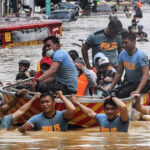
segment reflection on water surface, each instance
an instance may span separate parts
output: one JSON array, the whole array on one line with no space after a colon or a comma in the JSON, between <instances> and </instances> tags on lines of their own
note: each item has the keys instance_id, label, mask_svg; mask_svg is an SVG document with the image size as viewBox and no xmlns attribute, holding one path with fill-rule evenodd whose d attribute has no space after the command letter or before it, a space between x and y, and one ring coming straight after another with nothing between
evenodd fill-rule
<instances>
[{"instance_id":1,"label":"reflection on water surface","mask_svg":"<svg viewBox=\"0 0 150 150\"><path fill-rule=\"evenodd\" d=\"M122 150L146 150L150 149L150 122L138 121L131 121L130 123L129 132L127 133L103 133L99 132L99 128L98 127L83 129L78 129L70 130L67 132L61 132L63 133L55 132L38 132L40 131L32 132L28 132L24 134L18 132L17 130L9 132L1 132L0 135L0 149L11 150L21 149L22 150L31 150L35 149L46 150L50 149L51 150L64 150L62 149L69 150Z\"/></svg>"}]
</instances>

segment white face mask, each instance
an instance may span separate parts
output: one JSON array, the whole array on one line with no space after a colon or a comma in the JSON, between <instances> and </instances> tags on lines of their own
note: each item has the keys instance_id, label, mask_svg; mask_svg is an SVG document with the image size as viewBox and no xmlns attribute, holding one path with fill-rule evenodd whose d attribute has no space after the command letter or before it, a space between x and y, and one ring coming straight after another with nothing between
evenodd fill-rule
<instances>
[{"instance_id":1,"label":"white face mask","mask_svg":"<svg viewBox=\"0 0 150 150\"><path fill-rule=\"evenodd\" d=\"M52 58L52 57L54 53L53 49L49 50L46 52L46 55Z\"/></svg>"}]
</instances>

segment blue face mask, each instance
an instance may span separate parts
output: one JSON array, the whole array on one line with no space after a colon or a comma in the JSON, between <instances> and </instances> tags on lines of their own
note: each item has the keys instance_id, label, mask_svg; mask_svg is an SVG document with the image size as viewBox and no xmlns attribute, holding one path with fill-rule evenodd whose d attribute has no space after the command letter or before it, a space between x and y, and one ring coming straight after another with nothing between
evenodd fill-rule
<instances>
[{"instance_id":1,"label":"blue face mask","mask_svg":"<svg viewBox=\"0 0 150 150\"><path fill-rule=\"evenodd\" d=\"M55 52L51 49L50 51L49 49L46 53L46 55L52 58L52 57L54 53Z\"/></svg>"}]
</instances>

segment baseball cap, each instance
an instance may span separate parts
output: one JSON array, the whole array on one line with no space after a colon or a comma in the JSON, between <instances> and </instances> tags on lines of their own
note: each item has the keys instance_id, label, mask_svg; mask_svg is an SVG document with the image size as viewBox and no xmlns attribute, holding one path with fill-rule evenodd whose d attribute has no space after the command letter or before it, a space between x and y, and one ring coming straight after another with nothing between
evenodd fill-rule
<instances>
[{"instance_id":1,"label":"baseball cap","mask_svg":"<svg viewBox=\"0 0 150 150\"><path fill-rule=\"evenodd\" d=\"M109 59L107 57L103 57L99 59L99 66L106 64L109 64Z\"/></svg>"}]
</instances>

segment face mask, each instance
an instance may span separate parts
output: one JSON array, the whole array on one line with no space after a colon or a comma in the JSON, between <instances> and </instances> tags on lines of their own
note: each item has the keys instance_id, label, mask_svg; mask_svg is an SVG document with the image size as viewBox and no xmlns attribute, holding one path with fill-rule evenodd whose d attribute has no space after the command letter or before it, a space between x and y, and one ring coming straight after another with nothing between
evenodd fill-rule
<instances>
[{"instance_id":1,"label":"face mask","mask_svg":"<svg viewBox=\"0 0 150 150\"><path fill-rule=\"evenodd\" d=\"M42 73L44 73L48 70L41 69Z\"/></svg>"},{"instance_id":2,"label":"face mask","mask_svg":"<svg viewBox=\"0 0 150 150\"><path fill-rule=\"evenodd\" d=\"M55 52L51 49L50 51L49 49L46 53L46 55L52 58L52 57L54 53Z\"/></svg>"},{"instance_id":3,"label":"face mask","mask_svg":"<svg viewBox=\"0 0 150 150\"><path fill-rule=\"evenodd\" d=\"M25 72L25 70L21 68L19 68L19 72Z\"/></svg>"}]
</instances>

